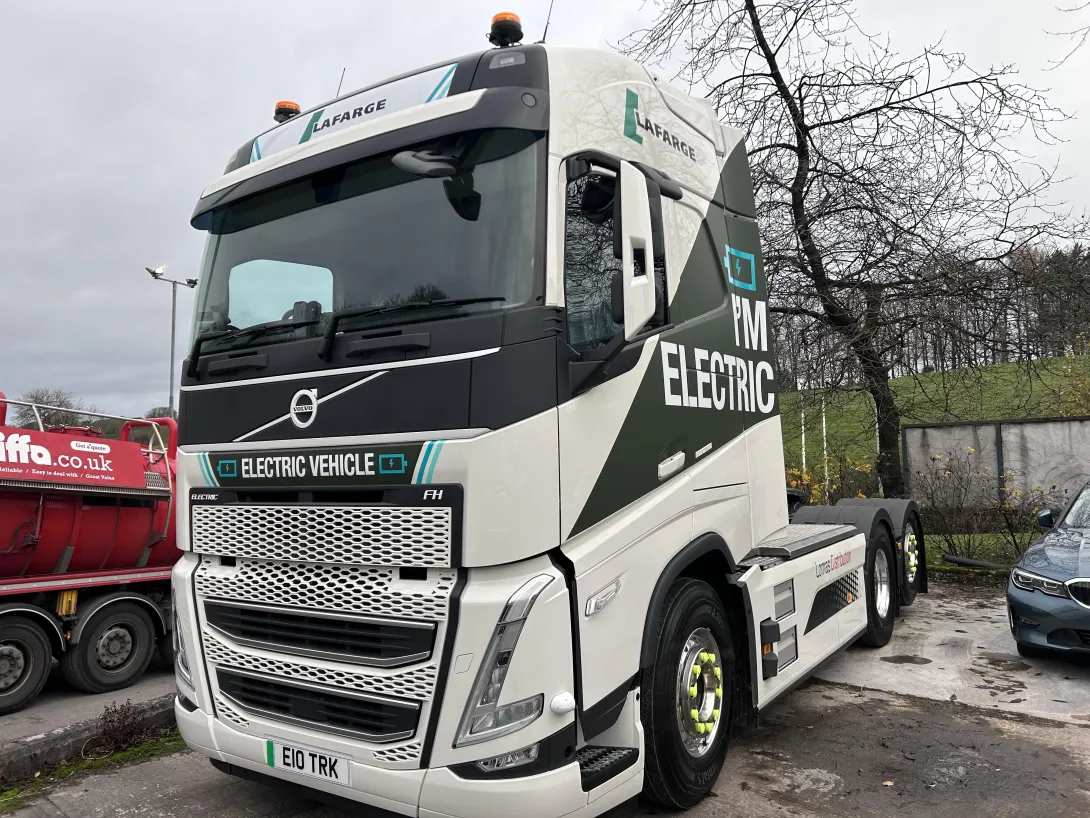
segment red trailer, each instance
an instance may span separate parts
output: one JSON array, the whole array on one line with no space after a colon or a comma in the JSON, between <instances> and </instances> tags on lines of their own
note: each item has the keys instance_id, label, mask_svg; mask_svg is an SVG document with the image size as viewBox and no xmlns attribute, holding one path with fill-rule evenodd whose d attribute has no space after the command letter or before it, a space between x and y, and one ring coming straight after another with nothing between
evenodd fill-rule
<instances>
[{"instance_id":1,"label":"red trailer","mask_svg":"<svg viewBox=\"0 0 1090 818\"><path fill-rule=\"evenodd\" d=\"M0 392L0 716L24 707L42 690L55 656L70 684L87 692L107 692L130 685L143 674L158 647L165 658L170 658L171 605L170 574L178 555L173 524L177 426L171 418L129 419L89 412L82 415L123 421L119 440L103 438L98 428L44 425L41 419L57 409L8 399ZM8 405L28 406L36 419L37 429L7 426Z\"/></svg>"}]
</instances>

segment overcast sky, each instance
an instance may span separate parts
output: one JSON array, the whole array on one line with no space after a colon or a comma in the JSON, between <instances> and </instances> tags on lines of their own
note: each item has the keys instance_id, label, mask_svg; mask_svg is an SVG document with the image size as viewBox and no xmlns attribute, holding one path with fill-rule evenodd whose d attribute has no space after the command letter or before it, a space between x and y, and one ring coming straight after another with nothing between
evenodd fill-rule
<instances>
[{"instance_id":1,"label":"overcast sky","mask_svg":"<svg viewBox=\"0 0 1090 818\"><path fill-rule=\"evenodd\" d=\"M151 280L142 268L166 263L169 276L195 277L204 241L187 222L202 187L216 178L237 147L270 125L273 102L287 97L307 107L332 97L343 67L346 90L488 45L483 37L492 14L508 6L479 0L457 2L330 0L309 3L281 0L189 0L183 4L111 0L0 0L0 57L5 125L0 131L0 389L12 397L36 386L68 389L105 412L138 413L167 402L171 287ZM1079 77L1090 76L1090 47L1060 71L1045 72L1049 58L1067 49L1065 42L1045 33L1074 23L1048 0L871 0L860 7L867 29L889 32L894 46L907 54L943 36L947 47L965 51L975 66L1014 61L1029 84L1052 88L1052 100L1077 118L1058 130L1067 143L1038 153L1046 162L1058 157L1062 173L1075 178L1056 194L1082 209L1090 205L1090 97ZM557 0L548 41L607 47L653 16L654 7L639 0ZM524 0L510 7L521 15L529 40L540 36L549 0ZM191 290L179 290L178 362L183 358L190 333Z\"/></svg>"}]
</instances>

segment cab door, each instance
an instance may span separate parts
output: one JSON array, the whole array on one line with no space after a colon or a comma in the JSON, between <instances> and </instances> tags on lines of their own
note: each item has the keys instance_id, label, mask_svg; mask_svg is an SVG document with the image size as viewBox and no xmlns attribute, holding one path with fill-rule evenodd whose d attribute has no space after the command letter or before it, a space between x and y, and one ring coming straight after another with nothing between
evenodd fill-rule
<instances>
[{"instance_id":1,"label":"cab door","mask_svg":"<svg viewBox=\"0 0 1090 818\"><path fill-rule=\"evenodd\" d=\"M571 360L563 363L569 376L570 396L558 406L561 486L561 532L564 554L574 563L577 628L584 734L594 733L594 711L619 704L638 667L643 621L658 572L691 537L693 500L687 470L692 461L692 441L665 398L660 346L671 333L669 305L670 282L660 196L656 202L654 185L647 185L652 240L638 267L656 293L654 315L638 334L626 342L620 276L623 251L617 238L628 233L617 219L633 218L632 212L615 207L619 172L605 164L568 162L564 177L563 278L567 345L572 349ZM595 356L611 356L607 365L594 365ZM610 601L599 609L592 601L606 596ZM588 361L593 373L580 383Z\"/></svg>"}]
</instances>

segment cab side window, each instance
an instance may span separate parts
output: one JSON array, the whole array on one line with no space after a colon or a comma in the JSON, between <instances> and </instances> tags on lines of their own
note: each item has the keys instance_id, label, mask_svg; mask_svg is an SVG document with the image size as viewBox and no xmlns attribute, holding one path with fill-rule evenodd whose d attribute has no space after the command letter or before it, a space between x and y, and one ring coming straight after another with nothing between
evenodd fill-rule
<instances>
[{"instance_id":1,"label":"cab side window","mask_svg":"<svg viewBox=\"0 0 1090 818\"><path fill-rule=\"evenodd\" d=\"M614 199L616 178L605 173L592 172L570 181L567 185L564 260L564 280L569 344L578 352L603 346L624 329L623 325L615 321L612 300L612 281L622 270L619 240L615 238ZM657 258L654 264L656 284L656 314L647 326L648 330L666 324L666 298L665 263ZM624 314L620 304L617 314ZM661 214L658 229L661 236Z\"/></svg>"}]
</instances>

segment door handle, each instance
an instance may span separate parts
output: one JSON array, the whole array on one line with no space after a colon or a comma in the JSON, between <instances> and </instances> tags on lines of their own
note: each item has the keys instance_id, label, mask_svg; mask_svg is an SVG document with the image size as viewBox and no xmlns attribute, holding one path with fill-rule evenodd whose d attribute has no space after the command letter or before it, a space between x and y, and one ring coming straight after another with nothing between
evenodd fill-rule
<instances>
[{"instance_id":1,"label":"door handle","mask_svg":"<svg viewBox=\"0 0 1090 818\"><path fill-rule=\"evenodd\" d=\"M669 457L658 464L658 476L659 480L663 480L672 475L682 468L686 459L685 451L681 451Z\"/></svg>"}]
</instances>

